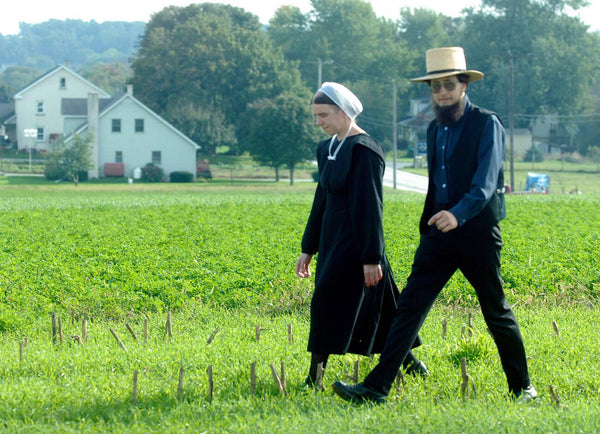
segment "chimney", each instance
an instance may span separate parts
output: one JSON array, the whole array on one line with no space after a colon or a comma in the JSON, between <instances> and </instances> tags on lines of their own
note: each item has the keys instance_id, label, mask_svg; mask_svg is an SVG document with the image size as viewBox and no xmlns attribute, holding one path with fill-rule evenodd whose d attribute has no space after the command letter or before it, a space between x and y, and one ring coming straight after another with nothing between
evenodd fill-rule
<instances>
[{"instance_id":1,"label":"chimney","mask_svg":"<svg viewBox=\"0 0 600 434\"><path fill-rule=\"evenodd\" d=\"M127 93L129 96L133 96L133 85L131 84L127 84Z\"/></svg>"},{"instance_id":2,"label":"chimney","mask_svg":"<svg viewBox=\"0 0 600 434\"><path fill-rule=\"evenodd\" d=\"M93 93L88 93L87 106L87 114L88 132L91 138L91 142L90 144L92 151L92 168L88 172L88 176L90 179L99 177L100 152L99 151L99 98L98 93Z\"/></svg>"}]
</instances>

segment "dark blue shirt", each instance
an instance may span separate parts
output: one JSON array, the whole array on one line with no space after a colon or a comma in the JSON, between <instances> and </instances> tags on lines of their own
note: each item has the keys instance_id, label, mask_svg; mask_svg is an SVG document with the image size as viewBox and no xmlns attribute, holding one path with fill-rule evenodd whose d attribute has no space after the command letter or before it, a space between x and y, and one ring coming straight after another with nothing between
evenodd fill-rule
<instances>
[{"instance_id":1,"label":"dark blue shirt","mask_svg":"<svg viewBox=\"0 0 600 434\"><path fill-rule=\"evenodd\" d=\"M458 225L462 225L482 211L496 191L499 173L503 163L505 144L505 131L499 119L495 116L490 116L484 128L479 146L477 170L472 180L470 191L465 194L458 203L448 210L457 218ZM449 174L451 177L451 170L448 166L448 156L455 152L460 152L460 144L458 140L463 128L465 119L471 108L470 100L465 95L465 114L458 122L438 128L435 147L434 164L432 175L435 188L435 202L439 204L447 204L449 200L448 196Z\"/></svg>"}]
</instances>

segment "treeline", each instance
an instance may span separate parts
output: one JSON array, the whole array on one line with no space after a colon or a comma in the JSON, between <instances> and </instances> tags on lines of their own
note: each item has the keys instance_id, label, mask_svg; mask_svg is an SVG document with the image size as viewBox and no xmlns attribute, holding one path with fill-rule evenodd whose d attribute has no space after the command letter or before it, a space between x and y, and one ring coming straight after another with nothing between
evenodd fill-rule
<instances>
[{"instance_id":1,"label":"treeline","mask_svg":"<svg viewBox=\"0 0 600 434\"><path fill-rule=\"evenodd\" d=\"M38 24L21 23L19 35L0 35L0 65L7 66L12 65L25 66L41 71L46 71L54 67L58 64L68 64L75 69L99 63L107 63L122 62L127 64L135 53L140 39L143 35L146 23L140 22L108 22L98 23L94 21L87 22L69 19L63 21L54 19Z\"/></svg>"},{"instance_id":2,"label":"treeline","mask_svg":"<svg viewBox=\"0 0 600 434\"><path fill-rule=\"evenodd\" d=\"M108 22L98 23L94 21L86 22L79 20L59 20L53 19L39 24L21 23L19 35L0 35L0 104L10 102L14 93L47 71L60 64L65 64L101 88L111 93L122 91L124 84L131 76L130 62L137 52L137 48L145 30L146 22Z\"/></svg>"},{"instance_id":3,"label":"treeline","mask_svg":"<svg viewBox=\"0 0 600 434\"><path fill-rule=\"evenodd\" d=\"M20 38L37 33L37 51L25 51L27 58L53 55L48 64L62 63L77 50L63 48L72 40L90 44L78 52L90 54L82 63L69 62L86 78L112 93L129 82L134 83L134 95L203 147L207 156L227 149L233 153L247 151L264 164L292 169L301 160L312 157L314 146L305 146L323 135L313 128L308 102L319 81L337 81L348 85L359 97L366 107L358 122L389 149L393 132L392 96L396 87L398 121L408 114L411 99L430 97L426 86L407 83L409 78L425 74L424 53L428 48L455 45L464 46L469 68L483 70L486 78L468 89L473 102L495 110L508 127L511 114L516 128L527 128L542 114L558 114L551 141L571 144L584 154L589 146L597 146L600 135L599 96L600 36L566 11L582 3L574 0L483 0L481 7L464 9L457 19L424 8L402 8L396 21L378 17L366 0L311 0L312 11L305 13L293 6L280 6L266 27L260 23L258 17L240 8L214 3L192 4L185 7L169 6L155 13L145 27L123 27L120 41L98 36L105 23L96 26L96 37L66 30L73 21L57 22L49 44L45 43L51 33L34 32L37 26L22 25ZM0 99L9 75L22 77L28 70L12 69L0 73ZM415 130L399 129L400 148L415 140ZM113 50L127 57L100 58ZM31 68L24 60L18 64Z\"/></svg>"},{"instance_id":4,"label":"treeline","mask_svg":"<svg viewBox=\"0 0 600 434\"><path fill-rule=\"evenodd\" d=\"M306 14L294 6L280 6L265 30L255 16L241 9L217 4L201 4L167 8L152 16L132 65L134 86L139 97L189 135L211 154L219 144L226 143L230 149L258 152L275 167L291 163L275 159L312 137L309 132L291 138L283 133L297 122L311 123L310 113L305 117L291 116L291 98L296 96L307 105L311 93L316 90L319 81L338 81L350 86L366 106L358 122L390 149L393 129L393 87L397 85L398 120L409 112L411 98L430 98L427 86L408 83L408 79L425 74L425 50L433 47L457 45L466 48L468 67L484 71L486 78L470 87L469 94L475 103L494 109L508 127L511 111L517 128L527 128L542 114L558 114L558 121L553 130L555 144L572 143L585 153L587 147L597 144L599 129L598 84L597 70L600 66L600 37L579 20L565 13L569 7L578 7L572 0L523 1L484 0L485 7L465 9L459 18L451 18L428 9L403 8L396 21L377 17L369 3L363 0L311 0L312 10ZM401 147L414 140L415 130L400 130L399 143Z\"/></svg>"}]
</instances>

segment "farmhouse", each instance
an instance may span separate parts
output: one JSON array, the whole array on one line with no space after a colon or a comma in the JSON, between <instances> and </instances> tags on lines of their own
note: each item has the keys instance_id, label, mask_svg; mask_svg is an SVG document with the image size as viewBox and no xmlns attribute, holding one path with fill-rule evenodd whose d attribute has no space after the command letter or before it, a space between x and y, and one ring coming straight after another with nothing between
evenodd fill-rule
<instances>
[{"instance_id":1,"label":"farmhouse","mask_svg":"<svg viewBox=\"0 0 600 434\"><path fill-rule=\"evenodd\" d=\"M113 176L138 177L139 169L151 163L162 168L166 176L175 171L184 171L196 175L196 153L200 147L133 96L133 87L129 85L126 93L113 97L65 66L60 64L15 94L15 132L18 150L51 151L53 142L62 137L68 142L74 134L89 134L91 138L93 167L88 174L90 178Z\"/></svg>"}]
</instances>

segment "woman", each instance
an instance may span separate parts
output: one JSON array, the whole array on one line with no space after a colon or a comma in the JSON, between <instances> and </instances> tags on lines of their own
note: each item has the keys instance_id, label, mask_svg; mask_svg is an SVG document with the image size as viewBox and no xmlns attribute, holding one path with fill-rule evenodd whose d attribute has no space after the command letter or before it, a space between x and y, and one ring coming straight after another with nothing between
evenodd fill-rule
<instances>
[{"instance_id":1,"label":"woman","mask_svg":"<svg viewBox=\"0 0 600 434\"><path fill-rule=\"evenodd\" d=\"M311 320L308 348L312 355L310 368L306 382L310 387L318 384L317 369L320 362L325 369L329 355L351 353L366 355L381 352L395 309L398 292L389 263L385 254L382 219L382 183L385 166L383 148L355 123L355 117L362 112L362 104L350 90L337 83L325 82L312 98L312 110L318 124L331 138L318 144L317 155L319 179L310 215L302 240L302 252L296 264L296 274L303 278L310 276L309 266L314 254L318 253L315 280L315 288L311 304ZM428 374L426 367L410 351L403 365L411 373Z\"/></svg>"}]
</instances>

